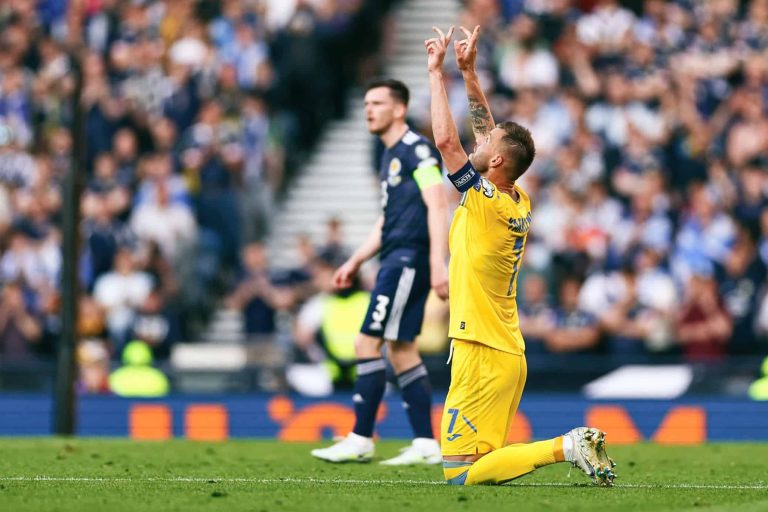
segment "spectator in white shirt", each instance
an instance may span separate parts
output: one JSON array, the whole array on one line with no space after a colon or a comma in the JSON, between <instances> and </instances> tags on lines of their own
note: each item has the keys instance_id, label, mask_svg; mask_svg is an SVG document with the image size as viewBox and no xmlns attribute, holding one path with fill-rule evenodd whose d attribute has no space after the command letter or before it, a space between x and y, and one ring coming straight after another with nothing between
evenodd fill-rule
<instances>
[{"instance_id":1,"label":"spectator in white shirt","mask_svg":"<svg viewBox=\"0 0 768 512\"><path fill-rule=\"evenodd\" d=\"M135 314L136 309L142 305L151 292L153 283L150 275L145 272L136 269L132 252L127 248L122 248L117 251L114 260L114 270L104 274L96 281L94 289L94 299L105 309L110 336L118 349L126 342L126 334Z\"/></svg>"},{"instance_id":2,"label":"spectator in white shirt","mask_svg":"<svg viewBox=\"0 0 768 512\"><path fill-rule=\"evenodd\" d=\"M176 261L184 249L189 247L197 238L197 225L193 214L189 206L181 202L170 202L167 184L163 179L156 183L155 193L151 199L139 205L134 209L130 222L131 228L140 240L156 242L167 259L172 262Z\"/></svg>"}]
</instances>

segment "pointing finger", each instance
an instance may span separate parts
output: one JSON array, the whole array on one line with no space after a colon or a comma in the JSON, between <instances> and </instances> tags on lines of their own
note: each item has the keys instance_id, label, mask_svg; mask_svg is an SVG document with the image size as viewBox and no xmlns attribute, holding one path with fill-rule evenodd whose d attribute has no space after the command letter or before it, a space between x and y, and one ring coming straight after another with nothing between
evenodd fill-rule
<instances>
[{"instance_id":1,"label":"pointing finger","mask_svg":"<svg viewBox=\"0 0 768 512\"><path fill-rule=\"evenodd\" d=\"M468 40L472 35L472 33L466 28L462 26L461 25L460 29L466 37Z\"/></svg>"},{"instance_id":2,"label":"pointing finger","mask_svg":"<svg viewBox=\"0 0 768 512\"><path fill-rule=\"evenodd\" d=\"M453 26L451 26L445 39L445 41L446 43L451 40L452 37L454 33L455 27Z\"/></svg>"},{"instance_id":3,"label":"pointing finger","mask_svg":"<svg viewBox=\"0 0 768 512\"><path fill-rule=\"evenodd\" d=\"M470 38L470 42L472 43L476 42L480 34L481 29L480 25L477 25L474 29L472 33Z\"/></svg>"},{"instance_id":4,"label":"pointing finger","mask_svg":"<svg viewBox=\"0 0 768 512\"><path fill-rule=\"evenodd\" d=\"M433 26L432 29L439 35L440 39L444 39L445 37L445 35L439 27Z\"/></svg>"}]
</instances>

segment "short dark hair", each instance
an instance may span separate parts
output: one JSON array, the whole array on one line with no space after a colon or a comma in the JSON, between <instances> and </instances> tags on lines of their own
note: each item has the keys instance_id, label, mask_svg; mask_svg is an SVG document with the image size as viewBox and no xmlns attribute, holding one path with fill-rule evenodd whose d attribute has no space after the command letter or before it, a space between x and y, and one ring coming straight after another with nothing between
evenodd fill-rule
<instances>
[{"instance_id":1,"label":"short dark hair","mask_svg":"<svg viewBox=\"0 0 768 512\"><path fill-rule=\"evenodd\" d=\"M513 165L511 171L510 179L515 180L525 173L531 164L535 156L535 145L529 130L522 126L512 121L504 121L496 126L505 132L502 139L506 146Z\"/></svg>"},{"instance_id":2,"label":"short dark hair","mask_svg":"<svg viewBox=\"0 0 768 512\"><path fill-rule=\"evenodd\" d=\"M375 79L369 82L366 86L365 92L375 88L384 87L389 88L392 98L406 106L408 106L410 95L408 87L402 82L398 80L386 78L381 78L379 79Z\"/></svg>"}]
</instances>

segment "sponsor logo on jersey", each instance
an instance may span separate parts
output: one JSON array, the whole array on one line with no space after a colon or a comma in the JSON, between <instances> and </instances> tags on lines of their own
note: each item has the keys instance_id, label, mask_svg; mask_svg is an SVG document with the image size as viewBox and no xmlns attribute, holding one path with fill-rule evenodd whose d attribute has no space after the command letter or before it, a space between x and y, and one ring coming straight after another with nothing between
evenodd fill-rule
<instances>
[{"instance_id":1,"label":"sponsor logo on jersey","mask_svg":"<svg viewBox=\"0 0 768 512\"><path fill-rule=\"evenodd\" d=\"M391 176L388 178L388 182L390 186L394 187L400 184L402 180L402 176Z\"/></svg>"},{"instance_id":2,"label":"sponsor logo on jersey","mask_svg":"<svg viewBox=\"0 0 768 512\"><path fill-rule=\"evenodd\" d=\"M530 213L529 211L526 217L516 218L510 218L508 222L508 228L509 230L519 234L524 234L528 233L532 219L531 211Z\"/></svg>"}]
</instances>

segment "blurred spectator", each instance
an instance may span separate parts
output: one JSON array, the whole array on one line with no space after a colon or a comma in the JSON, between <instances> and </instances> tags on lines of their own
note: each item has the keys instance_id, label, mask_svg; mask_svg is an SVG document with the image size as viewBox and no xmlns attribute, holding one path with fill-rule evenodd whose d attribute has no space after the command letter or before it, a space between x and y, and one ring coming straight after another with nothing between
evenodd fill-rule
<instances>
[{"instance_id":1,"label":"blurred spectator","mask_svg":"<svg viewBox=\"0 0 768 512\"><path fill-rule=\"evenodd\" d=\"M579 298L580 282L575 279L566 279L560 283L559 298L559 304L553 311L553 325L545 335L544 340L547 350L554 353L569 352L588 352L595 349L600 339L600 331L598 319L594 316L579 308Z\"/></svg>"},{"instance_id":2,"label":"blurred spectator","mask_svg":"<svg viewBox=\"0 0 768 512\"><path fill-rule=\"evenodd\" d=\"M616 355L640 355L645 353L646 339L656 326L654 321L655 313L642 299L638 294L638 277L632 265L627 262L621 270L608 273L591 275L584 284L580 292L579 303L582 311L597 318L606 338L606 347L609 353Z\"/></svg>"},{"instance_id":3,"label":"blurred spectator","mask_svg":"<svg viewBox=\"0 0 768 512\"><path fill-rule=\"evenodd\" d=\"M521 295L518 304L518 312L521 331L525 334L526 354L542 354L547 352L545 340L554 327L554 315L548 299L548 286L544 276L537 274L527 275L521 281Z\"/></svg>"},{"instance_id":4,"label":"blurred spectator","mask_svg":"<svg viewBox=\"0 0 768 512\"><path fill-rule=\"evenodd\" d=\"M174 263L181 255L193 245L197 236L197 226L191 208L182 202L171 202L167 183L161 180L156 184L153 198L137 206L133 211L130 222L132 230L141 241L156 243L164 257Z\"/></svg>"},{"instance_id":5,"label":"blurred spectator","mask_svg":"<svg viewBox=\"0 0 768 512\"><path fill-rule=\"evenodd\" d=\"M136 309L144 303L151 292L153 284L150 275L137 269L133 253L128 248L119 248L115 254L113 266L114 270L109 271L97 279L94 286L93 295L98 304L105 309L107 317L107 323L110 336L118 351L126 343L128 331L135 316Z\"/></svg>"},{"instance_id":6,"label":"blurred spectator","mask_svg":"<svg viewBox=\"0 0 768 512\"><path fill-rule=\"evenodd\" d=\"M109 352L105 345L102 341L91 339L87 339L78 343L76 354L76 359L78 366L78 375L77 388L81 393L92 394L101 394L109 392L109 384L110 362Z\"/></svg>"},{"instance_id":7,"label":"blurred spectator","mask_svg":"<svg viewBox=\"0 0 768 512\"><path fill-rule=\"evenodd\" d=\"M635 18L632 12L620 6L618 0L598 0L593 11L579 19L576 26L579 40L588 45L592 52L601 55L616 55L628 47L628 36L635 23Z\"/></svg>"},{"instance_id":8,"label":"blurred spectator","mask_svg":"<svg viewBox=\"0 0 768 512\"><path fill-rule=\"evenodd\" d=\"M106 203L107 208L112 215L122 215L130 205L130 192L129 188L132 184L130 179L125 179L121 182L118 176L117 164L112 154L105 152L98 155L95 160L93 176L87 185L86 198L91 194L103 196Z\"/></svg>"},{"instance_id":9,"label":"blurred spectator","mask_svg":"<svg viewBox=\"0 0 768 512\"><path fill-rule=\"evenodd\" d=\"M86 194L81 204L81 208L83 216L82 232L85 242L81 256L81 276L86 285L87 289L91 290L98 279L111 270L118 247L131 245L135 237L117 216L111 207L109 197L100 193Z\"/></svg>"},{"instance_id":10,"label":"blurred spectator","mask_svg":"<svg viewBox=\"0 0 768 512\"><path fill-rule=\"evenodd\" d=\"M31 288L31 292L36 295L44 290L53 290L56 286L61 263L60 253L56 249L56 243L55 233L51 233L51 238L42 233L37 232L33 226L20 226L9 234L9 241L7 250L0 259L0 279L5 282L18 281Z\"/></svg>"},{"instance_id":11,"label":"blurred spectator","mask_svg":"<svg viewBox=\"0 0 768 512\"><path fill-rule=\"evenodd\" d=\"M550 88L556 86L558 79L558 64L554 57L546 46L537 45L537 25L534 19L522 13L513 22L508 29L509 35L496 47L499 54L499 77L501 84L510 89L516 90L526 88Z\"/></svg>"},{"instance_id":12,"label":"blurred spectator","mask_svg":"<svg viewBox=\"0 0 768 512\"><path fill-rule=\"evenodd\" d=\"M292 303L293 299L292 293L287 288L275 286L272 281L269 270L266 249L260 243L252 243L245 246L242 251L242 275L239 279L236 288L227 299L227 303L230 308L241 310L245 318L245 331L255 341L272 342L276 329L276 310L289 307Z\"/></svg>"},{"instance_id":13,"label":"blurred spectator","mask_svg":"<svg viewBox=\"0 0 768 512\"><path fill-rule=\"evenodd\" d=\"M765 292L768 274L765 263L758 256L752 232L747 226L741 226L738 231L735 244L723 263L715 267L715 278L718 285L718 295L722 298L723 304L732 320L733 327L728 348L729 352L738 354L751 353L759 353L761 348L756 331L756 322L761 300Z\"/></svg>"},{"instance_id":14,"label":"blurred spectator","mask_svg":"<svg viewBox=\"0 0 768 512\"><path fill-rule=\"evenodd\" d=\"M82 295L78 303L78 322L76 328L77 335L79 339L83 340L87 339L99 341L103 343L109 340L109 335L105 313L101 305L92 297L88 295Z\"/></svg>"},{"instance_id":15,"label":"blurred spectator","mask_svg":"<svg viewBox=\"0 0 768 512\"><path fill-rule=\"evenodd\" d=\"M34 357L35 347L42 337L42 327L40 319L30 309L26 303L22 287L17 282L6 282L2 291L2 300L0 304L0 359L7 361L20 361Z\"/></svg>"},{"instance_id":16,"label":"blurred spectator","mask_svg":"<svg viewBox=\"0 0 768 512\"><path fill-rule=\"evenodd\" d=\"M712 193L702 185L694 185L691 190L690 208L684 218L676 238L674 252L671 263L673 271L679 280L684 281L690 274L692 267L709 266L715 262L720 263L726 258L734 237L735 231L733 222L727 215L720 210Z\"/></svg>"},{"instance_id":17,"label":"blurred spectator","mask_svg":"<svg viewBox=\"0 0 768 512\"><path fill-rule=\"evenodd\" d=\"M117 174L116 178L118 182L127 184L134 185L137 179L138 152L139 151L137 138L134 131L128 128L124 128L116 132L112 142L112 153L116 162L117 168Z\"/></svg>"},{"instance_id":18,"label":"blurred spectator","mask_svg":"<svg viewBox=\"0 0 768 512\"><path fill-rule=\"evenodd\" d=\"M663 212L653 211L653 197L641 189L632 195L631 205L625 217L620 221L613 225L611 230L612 248L617 256L630 254L641 247L650 247L664 255L669 252L672 242L673 224Z\"/></svg>"},{"instance_id":19,"label":"blurred spectator","mask_svg":"<svg viewBox=\"0 0 768 512\"><path fill-rule=\"evenodd\" d=\"M128 332L128 339L139 339L143 341L151 348L155 360L166 360L169 356L172 345L177 342L182 341L182 333L178 316L174 308L166 304L162 291L156 288L149 294L141 305L137 308Z\"/></svg>"},{"instance_id":20,"label":"blurred spectator","mask_svg":"<svg viewBox=\"0 0 768 512\"><path fill-rule=\"evenodd\" d=\"M727 352L727 344L732 332L732 321L727 312L717 291L716 284L709 270L703 269L697 269L690 277L687 285L685 297L677 316L676 323L676 338L681 347L686 358L693 361L710 361L722 359Z\"/></svg>"},{"instance_id":21,"label":"blurred spectator","mask_svg":"<svg viewBox=\"0 0 768 512\"><path fill-rule=\"evenodd\" d=\"M341 220L335 217L330 217L326 223L325 239L317 251L322 254L326 254L338 261L343 261L349 256L349 250L346 246L344 240L343 226Z\"/></svg>"},{"instance_id":22,"label":"blurred spectator","mask_svg":"<svg viewBox=\"0 0 768 512\"><path fill-rule=\"evenodd\" d=\"M241 213L243 220L242 237L247 240L260 240L268 233L275 194L282 184L283 177L282 171L276 163L277 153L271 146L270 137L271 126L264 98L257 94L249 94L237 107L242 114L243 129L241 138L244 157L242 176L243 186L240 193Z\"/></svg>"}]
</instances>

